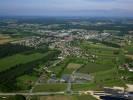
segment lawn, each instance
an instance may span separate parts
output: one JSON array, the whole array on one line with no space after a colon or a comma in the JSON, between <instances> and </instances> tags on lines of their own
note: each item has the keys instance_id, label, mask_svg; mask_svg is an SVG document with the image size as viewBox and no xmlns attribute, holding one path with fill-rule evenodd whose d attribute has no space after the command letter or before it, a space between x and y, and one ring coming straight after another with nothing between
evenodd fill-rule
<instances>
[{"instance_id":1,"label":"lawn","mask_svg":"<svg viewBox=\"0 0 133 100\"><path fill-rule=\"evenodd\" d=\"M48 84L38 85L34 88L33 92L54 92L65 91L67 88L67 84L63 83L65 84L56 83L58 84Z\"/></svg>"}]
</instances>

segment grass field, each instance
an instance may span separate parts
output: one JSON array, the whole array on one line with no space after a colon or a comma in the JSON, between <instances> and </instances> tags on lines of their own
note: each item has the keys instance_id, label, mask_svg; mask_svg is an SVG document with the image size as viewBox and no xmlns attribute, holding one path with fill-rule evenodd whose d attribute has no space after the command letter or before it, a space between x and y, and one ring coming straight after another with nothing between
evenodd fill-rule
<instances>
[{"instance_id":1,"label":"grass field","mask_svg":"<svg viewBox=\"0 0 133 100\"><path fill-rule=\"evenodd\" d=\"M102 86L125 86L124 82L122 81L121 80L119 75L118 74L117 64L119 64L124 61L124 56L123 52L120 48L116 48L107 46L100 43L95 43L86 41L82 41L78 46L83 50L90 55L96 55L97 57L98 58L92 58L88 59L88 62L85 63L78 71L78 72L83 73L87 73L92 75L93 77L94 75L94 82L92 84L88 84L88 86L84 85L75 85L74 88L75 86L74 90L79 88L80 89L81 87L81 90L86 88L89 87L91 88L91 85L93 88L93 85L99 86L99 84ZM93 62L92 62L89 60L93 59L95 61ZM99 87L94 87L94 89L98 88ZM119 59L119 62L116 60ZM115 53L116 52L118 53Z\"/></svg>"},{"instance_id":2,"label":"grass field","mask_svg":"<svg viewBox=\"0 0 133 100\"><path fill-rule=\"evenodd\" d=\"M50 70L54 72L57 76L57 77L61 77L61 76L63 73L65 68L66 68L70 61L70 59L67 59L66 57L66 59L55 66L50 68Z\"/></svg>"},{"instance_id":3,"label":"grass field","mask_svg":"<svg viewBox=\"0 0 133 100\"><path fill-rule=\"evenodd\" d=\"M81 64L73 63L69 63L65 69L64 72L66 74L70 74L74 71L78 69L83 65Z\"/></svg>"},{"instance_id":4,"label":"grass field","mask_svg":"<svg viewBox=\"0 0 133 100\"><path fill-rule=\"evenodd\" d=\"M133 55L133 43L130 45L126 45L124 48L125 52L126 50L128 55Z\"/></svg>"},{"instance_id":5,"label":"grass field","mask_svg":"<svg viewBox=\"0 0 133 100\"><path fill-rule=\"evenodd\" d=\"M28 83L30 81L36 81L37 77L28 75L24 74L26 75L21 76L17 78L18 81L22 81L24 83Z\"/></svg>"},{"instance_id":6,"label":"grass field","mask_svg":"<svg viewBox=\"0 0 133 100\"><path fill-rule=\"evenodd\" d=\"M118 71L117 68L114 68L109 70L103 71L102 71L95 73L91 74L95 77L95 80L94 81L98 84L102 84L104 86L125 86L125 82L124 84L123 81L121 81L120 77L117 71Z\"/></svg>"},{"instance_id":7,"label":"grass field","mask_svg":"<svg viewBox=\"0 0 133 100\"><path fill-rule=\"evenodd\" d=\"M37 77L29 75L24 75L22 76L21 76L16 79L17 81L17 86L21 87L21 89L28 89L28 87L34 83L37 79Z\"/></svg>"},{"instance_id":8,"label":"grass field","mask_svg":"<svg viewBox=\"0 0 133 100\"><path fill-rule=\"evenodd\" d=\"M35 60L43 58L47 53L46 54L38 53L32 53L34 54L27 55L17 54L12 56L6 57L2 59L0 59L0 72L3 71L4 71L13 67L20 64L24 64L32 61L36 61Z\"/></svg>"},{"instance_id":9,"label":"grass field","mask_svg":"<svg viewBox=\"0 0 133 100\"><path fill-rule=\"evenodd\" d=\"M133 54L131 55L126 55L126 57L131 58L133 61Z\"/></svg>"},{"instance_id":10,"label":"grass field","mask_svg":"<svg viewBox=\"0 0 133 100\"><path fill-rule=\"evenodd\" d=\"M67 84L63 83L65 84L61 84L60 83L56 84L50 84L38 85L34 88L33 92L54 92L65 91L67 88Z\"/></svg>"},{"instance_id":11,"label":"grass field","mask_svg":"<svg viewBox=\"0 0 133 100\"><path fill-rule=\"evenodd\" d=\"M72 84L72 90L75 91L82 91L95 90L99 90L100 89L97 84L93 83L86 83L82 84Z\"/></svg>"},{"instance_id":12,"label":"grass field","mask_svg":"<svg viewBox=\"0 0 133 100\"><path fill-rule=\"evenodd\" d=\"M40 100L98 100L96 99L88 94L89 95L85 95L75 96L77 95L69 96L62 96L64 95L60 96L42 96L41 95Z\"/></svg>"},{"instance_id":13,"label":"grass field","mask_svg":"<svg viewBox=\"0 0 133 100\"><path fill-rule=\"evenodd\" d=\"M108 65L104 64L99 64L88 62L90 63L88 63L82 67L80 69L78 72L85 73L96 73L96 72L108 70L112 68L113 66Z\"/></svg>"}]
</instances>

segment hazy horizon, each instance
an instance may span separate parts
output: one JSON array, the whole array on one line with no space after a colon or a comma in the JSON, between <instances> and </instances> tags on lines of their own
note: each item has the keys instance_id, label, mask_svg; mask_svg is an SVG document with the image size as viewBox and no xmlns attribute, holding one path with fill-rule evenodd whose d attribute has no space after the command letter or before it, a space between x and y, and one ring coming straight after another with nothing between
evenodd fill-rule
<instances>
[{"instance_id":1,"label":"hazy horizon","mask_svg":"<svg viewBox=\"0 0 133 100\"><path fill-rule=\"evenodd\" d=\"M0 1L0 16L89 16L93 17L93 16L97 17L101 16L106 17L133 17L133 0L2 0L4 1Z\"/></svg>"}]
</instances>

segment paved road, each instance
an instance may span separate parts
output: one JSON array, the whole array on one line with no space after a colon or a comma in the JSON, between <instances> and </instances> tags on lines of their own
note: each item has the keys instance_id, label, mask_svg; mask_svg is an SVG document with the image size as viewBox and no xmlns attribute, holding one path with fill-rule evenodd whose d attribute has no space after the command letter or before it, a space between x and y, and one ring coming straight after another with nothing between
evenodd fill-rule
<instances>
[{"instance_id":1,"label":"paved road","mask_svg":"<svg viewBox=\"0 0 133 100\"><path fill-rule=\"evenodd\" d=\"M72 88L72 82L74 79L73 75L76 73L77 69L74 71L73 71L68 82L67 86L67 90L68 92L72 92L71 86Z\"/></svg>"},{"instance_id":2,"label":"paved road","mask_svg":"<svg viewBox=\"0 0 133 100\"><path fill-rule=\"evenodd\" d=\"M63 92L37 92L35 93L0 93L0 96L9 96L20 95L29 96L29 95L31 96L38 95L36 96L41 95L45 96L46 94L46 96L49 95L63 95L65 93Z\"/></svg>"}]
</instances>

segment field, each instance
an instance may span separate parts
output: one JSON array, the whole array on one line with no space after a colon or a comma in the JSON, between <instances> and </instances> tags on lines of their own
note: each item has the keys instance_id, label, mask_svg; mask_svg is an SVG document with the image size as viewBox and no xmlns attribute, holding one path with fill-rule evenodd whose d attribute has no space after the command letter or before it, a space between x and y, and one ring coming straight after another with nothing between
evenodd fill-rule
<instances>
[{"instance_id":1,"label":"field","mask_svg":"<svg viewBox=\"0 0 133 100\"><path fill-rule=\"evenodd\" d=\"M121 80L119 75L118 72L118 63L119 65L122 61L123 63L124 56L122 51L118 48L116 48L104 45L100 43L96 43L96 44L92 42L84 41L84 42L82 41L78 46L88 54L90 55L88 56L90 57L86 58L68 57L61 63L55 67L54 67L53 71L57 73L59 72L63 73L59 75L66 74L71 74L74 70L78 69L77 72L80 73L84 73L92 75L94 78L93 82L85 84L73 84L72 89L75 90L83 90L96 89L100 89L105 86L125 86L125 83ZM93 59L93 63L92 61ZM118 61L119 59L119 63Z\"/></svg>"},{"instance_id":2,"label":"field","mask_svg":"<svg viewBox=\"0 0 133 100\"><path fill-rule=\"evenodd\" d=\"M133 55L126 55L126 57L133 59Z\"/></svg>"},{"instance_id":3,"label":"field","mask_svg":"<svg viewBox=\"0 0 133 100\"><path fill-rule=\"evenodd\" d=\"M41 95L40 100L98 100L96 99L88 94L89 95L85 95L75 96L77 95L71 96L42 96Z\"/></svg>"},{"instance_id":4,"label":"field","mask_svg":"<svg viewBox=\"0 0 133 100\"><path fill-rule=\"evenodd\" d=\"M63 83L65 84L56 83L58 84L48 84L38 85L34 88L33 92L54 92L65 91L67 87L67 84Z\"/></svg>"},{"instance_id":5,"label":"field","mask_svg":"<svg viewBox=\"0 0 133 100\"><path fill-rule=\"evenodd\" d=\"M120 79L120 75L118 73L118 63L119 65L122 61L123 63L124 56L122 51L120 48L116 48L99 43L95 43L86 41L81 41L83 42L79 43L81 45L76 45L86 52L90 56L87 58L83 58L71 57L71 56L66 58L63 62L58 65L53 69L56 73L60 72L63 73L59 75L66 74L71 74L74 70L78 69L77 71L80 73L84 73L92 75L94 78L93 82L85 84L73 84L72 86L72 90L81 90L98 89L102 89L102 87L107 86L125 86L125 83ZM93 59L93 63L92 61ZM119 63L118 61L119 59Z\"/></svg>"},{"instance_id":6,"label":"field","mask_svg":"<svg viewBox=\"0 0 133 100\"><path fill-rule=\"evenodd\" d=\"M82 64L70 63L69 63L65 69L64 72L66 74L70 74L74 71L78 69L82 66Z\"/></svg>"},{"instance_id":7,"label":"field","mask_svg":"<svg viewBox=\"0 0 133 100\"><path fill-rule=\"evenodd\" d=\"M124 46L124 49L128 55L133 55L133 43L130 45L128 45Z\"/></svg>"},{"instance_id":8,"label":"field","mask_svg":"<svg viewBox=\"0 0 133 100\"><path fill-rule=\"evenodd\" d=\"M60 76L64 73L63 72L69 63L70 61L70 59L66 59L60 62L60 63L55 66L50 68L50 70L54 72L55 73L57 77L62 77Z\"/></svg>"},{"instance_id":9,"label":"field","mask_svg":"<svg viewBox=\"0 0 133 100\"><path fill-rule=\"evenodd\" d=\"M75 70L79 68L80 68L81 65L80 64L70 63L69 63L67 67L67 69L71 69Z\"/></svg>"},{"instance_id":10,"label":"field","mask_svg":"<svg viewBox=\"0 0 133 100\"><path fill-rule=\"evenodd\" d=\"M32 75L33 76L29 75L26 75L26 74L22 76L21 76L16 79L17 81L17 86L21 87L21 89L25 89L29 88L31 84L35 82L37 79L37 77Z\"/></svg>"},{"instance_id":11,"label":"field","mask_svg":"<svg viewBox=\"0 0 133 100\"><path fill-rule=\"evenodd\" d=\"M9 42L13 40L10 36L8 36L0 35L0 44L4 44Z\"/></svg>"},{"instance_id":12,"label":"field","mask_svg":"<svg viewBox=\"0 0 133 100\"><path fill-rule=\"evenodd\" d=\"M24 64L29 62L34 61L38 59L40 59L47 55L47 52L46 54L38 53L34 53L29 55L17 54L12 56L6 57L2 59L0 59L0 72L3 71L4 71L13 67L17 65Z\"/></svg>"},{"instance_id":13,"label":"field","mask_svg":"<svg viewBox=\"0 0 133 100\"><path fill-rule=\"evenodd\" d=\"M105 64L101 64L93 63L90 62L88 63L82 67L80 68L78 72L85 73L95 73L101 71L108 70L112 68L114 66L110 66Z\"/></svg>"},{"instance_id":14,"label":"field","mask_svg":"<svg viewBox=\"0 0 133 100\"><path fill-rule=\"evenodd\" d=\"M35 82L40 72L38 69L40 68L40 65L44 64L53 59L58 55L58 51L54 50L47 50L47 51L44 49L38 49L34 50L34 49L32 50L28 50L28 52L26 51L14 54L13 54L10 56L6 55L6 56L1 58L0 61L0 79L1 77L0 84L0 91L11 91L17 89L21 90L25 90L30 89L33 84L34 80ZM15 52L10 52L13 53Z\"/></svg>"},{"instance_id":15,"label":"field","mask_svg":"<svg viewBox=\"0 0 133 100\"><path fill-rule=\"evenodd\" d=\"M51 96L32 96L31 100L98 100L90 95L88 94L87 95L79 95L79 96L78 95L68 96L68 95L51 95ZM16 97L15 96L6 96L6 99L3 99L2 97L0 97L0 100L18 100L18 99L16 99ZM22 98L21 100L23 100ZM20 100L20 99L19 99Z\"/></svg>"},{"instance_id":16,"label":"field","mask_svg":"<svg viewBox=\"0 0 133 100\"><path fill-rule=\"evenodd\" d=\"M75 91L83 91L94 90L98 90L102 88L98 87L98 85L94 83L90 82L91 83L78 84L72 84L72 90Z\"/></svg>"}]
</instances>

